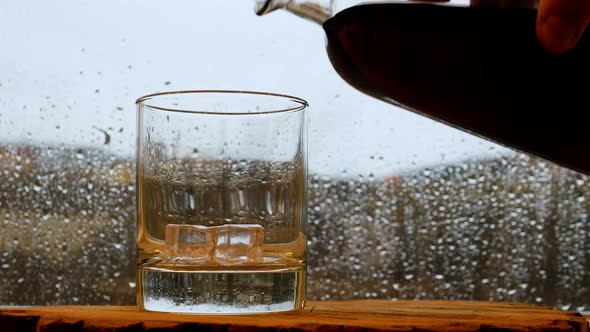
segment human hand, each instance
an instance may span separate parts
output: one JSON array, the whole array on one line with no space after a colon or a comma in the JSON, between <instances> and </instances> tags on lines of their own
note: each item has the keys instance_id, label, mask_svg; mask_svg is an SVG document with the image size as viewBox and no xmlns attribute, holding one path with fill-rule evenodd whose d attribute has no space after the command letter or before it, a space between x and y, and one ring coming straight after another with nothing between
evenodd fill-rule
<instances>
[{"instance_id":1,"label":"human hand","mask_svg":"<svg viewBox=\"0 0 590 332\"><path fill-rule=\"evenodd\" d=\"M562 53L567 51L575 45L586 28L590 21L590 0L540 0L536 23L536 29L537 37L541 45L548 51L554 53Z\"/></svg>"}]
</instances>

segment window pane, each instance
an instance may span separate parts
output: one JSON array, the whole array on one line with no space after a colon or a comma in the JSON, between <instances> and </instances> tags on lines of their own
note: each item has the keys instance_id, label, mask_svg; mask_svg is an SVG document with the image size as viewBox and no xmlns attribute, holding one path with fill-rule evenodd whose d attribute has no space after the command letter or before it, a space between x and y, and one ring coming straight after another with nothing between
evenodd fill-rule
<instances>
[{"instance_id":1,"label":"window pane","mask_svg":"<svg viewBox=\"0 0 590 332\"><path fill-rule=\"evenodd\" d=\"M161 1L51 1L29 0L3 4L0 17L0 158L0 304L131 304L135 302L135 171L135 97L164 90L203 89L250 89L292 94L307 99L311 103L309 135L310 173L310 239L308 291L309 299L394 298L430 298L514 301L554 306L565 309L590 310L590 178L513 151L363 95L347 85L334 72L326 56L322 29L288 13L277 12L263 17L253 15L253 2L176 0L174 5Z\"/></svg>"}]
</instances>

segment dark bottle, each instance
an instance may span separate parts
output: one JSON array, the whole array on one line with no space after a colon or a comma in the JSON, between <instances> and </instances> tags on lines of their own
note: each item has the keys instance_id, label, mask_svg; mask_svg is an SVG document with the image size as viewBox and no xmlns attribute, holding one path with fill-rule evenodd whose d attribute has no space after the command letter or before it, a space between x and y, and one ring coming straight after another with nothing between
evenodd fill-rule
<instances>
[{"instance_id":1,"label":"dark bottle","mask_svg":"<svg viewBox=\"0 0 590 332\"><path fill-rule=\"evenodd\" d=\"M590 34L584 34L575 48L564 54L552 54L545 51L538 42L535 31L536 2L528 1L442 2L393 1L356 4L331 15L333 1L293 1L266 2L266 8L259 2L258 13L268 11L280 6L322 24L327 37L327 51L332 64L341 77L358 90L377 98L520 151L546 159L575 170L590 174L590 122L586 120L590 109L587 98L590 94Z\"/></svg>"}]
</instances>

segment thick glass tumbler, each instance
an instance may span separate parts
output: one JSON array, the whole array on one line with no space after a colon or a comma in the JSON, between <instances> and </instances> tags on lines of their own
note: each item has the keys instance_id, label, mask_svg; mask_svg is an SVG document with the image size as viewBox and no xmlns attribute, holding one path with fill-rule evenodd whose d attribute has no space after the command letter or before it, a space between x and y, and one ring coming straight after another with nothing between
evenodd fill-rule
<instances>
[{"instance_id":1,"label":"thick glass tumbler","mask_svg":"<svg viewBox=\"0 0 590 332\"><path fill-rule=\"evenodd\" d=\"M138 303L141 309L152 311L198 313L251 313L295 310L303 307L306 275L306 198L307 181L305 101L295 97L268 93L239 91L181 91L148 95L138 99L137 188L138 236Z\"/></svg>"}]
</instances>

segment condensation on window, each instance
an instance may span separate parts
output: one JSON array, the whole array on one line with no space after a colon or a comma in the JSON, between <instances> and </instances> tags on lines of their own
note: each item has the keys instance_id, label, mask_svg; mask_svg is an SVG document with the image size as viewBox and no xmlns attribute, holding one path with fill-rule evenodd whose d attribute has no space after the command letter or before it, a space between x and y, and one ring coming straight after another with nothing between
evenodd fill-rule
<instances>
[{"instance_id":1,"label":"condensation on window","mask_svg":"<svg viewBox=\"0 0 590 332\"><path fill-rule=\"evenodd\" d=\"M569 310L589 310L590 232L590 181L588 177L524 155L516 155L499 159L477 160L410 171L385 178L366 176L335 179L315 174L310 175L308 297L313 300L368 299L451 299L508 301L553 306ZM118 159L100 150L55 148L45 146L3 145L0 149L0 222L3 228L0 239L0 302L8 304L132 304L135 300L134 228L135 224L134 161Z\"/></svg>"},{"instance_id":2,"label":"condensation on window","mask_svg":"<svg viewBox=\"0 0 590 332\"><path fill-rule=\"evenodd\" d=\"M383 179L361 177L335 181L327 177L312 176L310 195L311 248L310 273L310 295L318 299L386 298L395 299L438 299L506 301L552 306L567 310L588 310L590 306L590 226L588 219L590 212L590 177L523 155L516 155L508 158L469 161L408 172Z\"/></svg>"},{"instance_id":3,"label":"condensation on window","mask_svg":"<svg viewBox=\"0 0 590 332\"><path fill-rule=\"evenodd\" d=\"M303 20L279 13L262 18L255 16L248 1L235 3L183 0L176 3L136 1L67 2L34 0L26 8L17 2L4 4L0 16L0 45L0 174L0 305L134 304L137 287L135 279L135 98L147 93L177 89L250 89L293 94L307 99L311 103L309 134L309 241L307 291L309 300L370 299L458 299L509 301L550 306L568 310L590 311L590 179L586 176L522 154L508 153L493 144L480 141L375 101L346 85L334 72L326 58L321 30ZM495 151L477 157L469 152L474 149ZM215 13L240 24L224 25Z\"/></svg>"},{"instance_id":4,"label":"condensation on window","mask_svg":"<svg viewBox=\"0 0 590 332\"><path fill-rule=\"evenodd\" d=\"M53 147L40 145L2 144L0 148L0 222L2 229L0 238L0 303L24 305L111 303L116 304L134 303L135 279L134 217L135 213L134 169L132 160L121 160L98 149Z\"/></svg>"}]
</instances>

